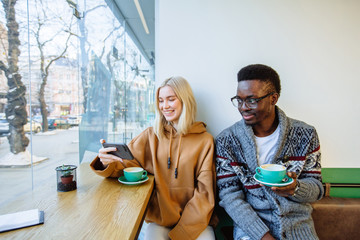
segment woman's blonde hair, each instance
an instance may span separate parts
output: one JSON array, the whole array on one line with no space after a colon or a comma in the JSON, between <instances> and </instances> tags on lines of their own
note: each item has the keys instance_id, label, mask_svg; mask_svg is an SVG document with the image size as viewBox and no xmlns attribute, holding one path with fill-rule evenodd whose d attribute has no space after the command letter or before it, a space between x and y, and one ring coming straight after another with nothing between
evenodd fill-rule
<instances>
[{"instance_id":1,"label":"woman's blonde hair","mask_svg":"<svg viewBox=\"0 0 360 240\"><path fill-rule=\"evenodd\" d=\"M161 88L167 86L171 87L174 92L175 92L176 96L180 101L182 105L182 111L178 122L177 129L177 134L186 134L196 119L197 107L195 99L190 85L187 80L180 76L172 77L165 80L158 88L156 92L156 113L154 125L154 131L159 139L165 136L165 126L170 124L165 118L161 112L159 108L159 92Z\"/></svg>"}]
</instances>

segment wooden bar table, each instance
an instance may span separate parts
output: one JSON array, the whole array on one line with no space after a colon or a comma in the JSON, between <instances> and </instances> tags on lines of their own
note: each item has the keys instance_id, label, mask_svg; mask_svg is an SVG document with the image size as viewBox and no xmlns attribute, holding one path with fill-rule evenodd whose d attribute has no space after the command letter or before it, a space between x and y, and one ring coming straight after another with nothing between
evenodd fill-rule
<instances>
[{"instance_id":1,"label":"wooden bar table","mask_svg":"<svg viewBox=\"0 0 360 240\"><path fill-rule=\"evenodd\" d=\"M0 233L0 239L120 239L118 240L136 239L142 225L147 206L151 196L154 186L154 177L148 174L149 180L144 183L137 185L122 185L117 179L111 178L104 178L97 175L90 169L89 163L82 163L77 170L77 189L69 192L57 192L55 170L54 175L53 182L35 189L33 192L23 195L0 210L0 214L4 214L33 209L37 208L45 213L44 224L29 227L2 233Z\"/></svg>"}]
</instances>

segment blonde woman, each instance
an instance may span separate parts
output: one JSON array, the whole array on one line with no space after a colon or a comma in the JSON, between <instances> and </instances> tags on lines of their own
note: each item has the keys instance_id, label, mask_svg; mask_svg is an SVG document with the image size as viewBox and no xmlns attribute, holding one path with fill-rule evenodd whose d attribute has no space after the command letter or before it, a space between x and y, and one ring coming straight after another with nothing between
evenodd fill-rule
<instances>
[{"instance_id":1,"label":"blonde woman","mask_svg":"<svg viewBox=\"0 0 360 240\"><path fill-rule=\"evenodd\" d=\"M156 92L156 116L154 126L148 128L130 142L128 146L133 154L134 159L125 160L110 154L116 148L101 148L97 158L92 161L91 166L96 173L105 177L119 177L125 167L140 166L155 176L155 193L150 201L145 220L148 224L145 233L145 239L180 239L215 239L214 231L209 225L215 203L215 171L213 158L214 146L213 137L207 132L204 123L195 121L197 108L195 99L189 83L183 77L171 77L163 82Z\"/></svg>"}]
</instances>

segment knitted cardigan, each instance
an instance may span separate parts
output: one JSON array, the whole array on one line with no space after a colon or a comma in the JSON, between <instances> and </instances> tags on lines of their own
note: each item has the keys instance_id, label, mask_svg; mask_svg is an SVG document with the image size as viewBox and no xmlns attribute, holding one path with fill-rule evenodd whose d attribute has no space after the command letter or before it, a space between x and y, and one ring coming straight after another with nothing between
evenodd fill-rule
<instances>
[{"instance_id":1,"label":"knitted cardigan","mask_svg":"<svg viewBox=\"0 0 360 240\"><path fill-rule=\"evenodd\" d=\"M318 239L311 216L312 208L310 203L321 199L324 191L321 180L321 157L319 141L315 128L303 122L289 118L285 114L280 108L276 107L276 115L279 120L280 130L276 153L270 163L283 164L289 171L296 172L300 186L299 190L295 196L287 197L282 197L276 194L268 187L262 186L254 179L255 169L258 165L255 137L251 126L245 124L243 119L221 132L216 139L216 160L217 182L219 190L220 204L234 221L234 239L261 239L268 230L277 239L293 239L306 240Z\"/></svg>"}]
</instances>

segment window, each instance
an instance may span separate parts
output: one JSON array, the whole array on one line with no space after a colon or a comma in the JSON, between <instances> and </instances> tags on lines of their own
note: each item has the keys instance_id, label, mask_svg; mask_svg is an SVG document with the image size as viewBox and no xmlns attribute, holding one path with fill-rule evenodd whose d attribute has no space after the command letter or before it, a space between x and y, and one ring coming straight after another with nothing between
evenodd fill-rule
<instances>
[{"instance_id":1,"label":"window","mask_svg":"<svg viewBox=\"0 0 360 240\"><path fill-rule=\"evenodd\" d=\"M122 17L124 13L118 12L123 8L110 1L88 0L78 4L73 1L54 0L50 1L29 1L29 16L27 16L27 6L25 0L18 0L15 6L16 21L19 25L20 54L17 62L22 82L26 88L25 94L26 102L25 115L15 117L28 122L25 127L24 135L30 144L16 155L13 150L14 146L10 145L7 137L12 137L9 130L14 115L5 113L7 108L16 108L12 101L8 101L7 94L17 88L8 86L5 74L0 69L0 111L1 117L0 130L0 179L2 183L0 205L7 203L23 193L46 183L55 184L55 167L64 164L78 164L91 161L100 147L99 139L104 138L111 142L126 143L145 128L151 125L154 118L154 62L142 48L136 33L127 29L128 24ZM0 60L7 65L7 54L9 46L7 36L6 17L4 8L0 4L0 53ZM27 32L28 26L30 30L29 43ZM134 4L130 1L126 4Z\"/></svg>"}]
</instances>

